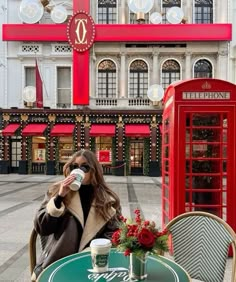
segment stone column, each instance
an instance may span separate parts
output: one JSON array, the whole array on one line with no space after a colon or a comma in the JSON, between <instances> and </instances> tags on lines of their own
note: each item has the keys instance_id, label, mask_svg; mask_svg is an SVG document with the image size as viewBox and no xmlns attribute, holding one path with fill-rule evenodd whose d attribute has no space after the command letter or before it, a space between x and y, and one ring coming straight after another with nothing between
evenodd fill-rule
<instances>
[{"instance_id":1,"label":"stone column","mask_svg":"<svg viewBox=\"0 0 236 282\"><path fill-rule=\"evenodd\" d=\"M192 78L192 72L191 61L191 57L192 53L188 51L185 54L185 79L189 79Z\"/></svg>"},{"instance_id":2,"label":"stone column","mask_svg":"<svg viewBox=\"0 0 236 282\"><path fill-rule=\"evenodd\" d=\"M119 116L119 119L117 125L118 137L117 135L118 146L116 159L118 159L118 161L123 161L123 127L122 116Z\"/></svg>"},{"instance_id":3,"label":"stone column","mask_svg":"<svg viewBox=\"0 0 236 282\"><path fill-rule=\"evenodd\" d=\"M82 149L82 137L81 139L82 133L82 128L81 124L83 120L83 116L79 115L77 115L76 118L77 135L77 137L76 135L77 139L76 150L78 151Z\"/></svg>"},{"instance_id":4,"label":"stone column","mask_svg":"<svg viewBox=\"0 0 236 282\"><path fill-rule=\"evenodd\" d=\"M214 19L213 17L213 22L222 23L227 23L229 22L228 15L228 5L229 1L215 1L215 10L213 11Z\"/></svg>"},{"instance_id":5,"label":"stone column","mask_svg":"<svg viewBox=\"0 0 236 282\"><path fill-rule=\"evenodd\" d=\"M97 59L95 51L95 44L94 44L91 49L92 50L90 58L90 67L90 91L89 96L95 98L96 96L96 71L97 63Z\"/></svg>"},{"instance_id":6,"label":"stone column","mask_svg":"<svg viewBox=\"0 0 236 282\"><path fill-rule=\"evenodd\" d=\"M192 1L182 1L184 2L182 6L182 7L184 14L184 19L186 22L187 23L193 23L194 17L193 12L193 8Z\"/></svg>"},{"instance_id":7,"label":"stone column","mask_svg":"<svg viewBox=\"0 0 236 282\"><path fill-rule=\"evenodd\" d=\"M86 115L84 126L84 149L90 149L89 147L90 141L89 143L90 139L89 133L90 131L90 125L91 125L89 121L89 117Z\"/></svg>"},{"instance_id":8,"label":"stone column","mask_svg":"<svg viewBox=\"0 0 236 282\"><path fill-rule=\"evenodd\" d=\"M81 150L81 125L79 122L77 125L77 142L76 147L77 145L77 151Z\"/></svg>"},{"instance_id":9,"label":"stone column","mask_svg":"<svg viewBox=\"0 0 236 282\"><path fill-rule=\"evenodd\" d=\"M150 125L151 127L151 147L149 167L149 176L160 176L160 168L159 161L157 158L157 149L158 144L157 135L158 126L156 118L156 114L152 116L152 121Z\"/></svg>"},{"instance_id":10,"label":"stone column","mask_svg":"<svg viewBox=\"0 0 236 282\"><path fill-rule=\"evenodd\" d=\"M27 142L27 138L26 136L22 136L22 160L26 160L26 154ZM24 114L21 115L22 127L22 131L25 128L27 120L28 120L28 115Z\"/></svg>"},{"instance_id":11,"label":"stone column","mask_svg":"<svg viewBox=\"0 0 236 282\"><path fill-rule=\"evenodd\" d=\"M54 158L55 160L54 151L54 137L51 137L50 135L49 140L50 138L49 142L50 146L48 149L49 149L48 152L49 150L48 155L49 161L53 161ZM56 119L56 115L54 114L50 114L48 117L48 119L50 123L50 133L55 123Z\"/></svg>"},{"instance_id":12,"label":"stone column","mask_svg":"<svg viewBox=\"0 0 236 282\"><path fill-rule=\"evenodd\" d=\"M121 57L120 74L120 94L119 98L123 98L127 97L126 88L126 69L125 65L126 63L126 59L125 55L127 55L123 52L122 51L120 55Z\"/></svg>"},{"instance_id":13,"label":"stone column","mask_svg":"<svg viewBox=\"0 0 236 282\"><path fill-rule=\"evenodd\" d=\"M221 50L218 53L217 61L216 78L219 78L223 80L228 80L228 51L226 48Z\"/></svg>"},{"instance_id":14,"label":"stone column","mask_svg":"<svg viewBox=\"0 0 236 282\"><path fill-rule=\"evenodd\" d=\"M117 1L118 4L120 2L121 3L118 9L119 12L118 17L118 23L121 24L125 24L126 22L126 6L129 6L127 5L126 4L126 0L120 0L122 1Z\"/></svg>"},{"instance_id":15,"label":"stone column","mask_svg":"<svg viewBox=\"0 0 236 282\"><path fill-rule=\"evenodd\" d=\"M157 125L155 124L151 124L152 128L151 129L151 161L156 161L156 157L157 153L156 154L157 146Z\"/></svg>"},{"instance_id":16,"label":"stone column","mask_svg":"<svg viewBox=\"0 0 236 282\"><path fill-rule=\"evenodd\" d=\"M158 66L158 58L159 54L155 49L152 54L153 56L153 67L152 78L151 85L154 84L159 84L159 80L160 80L158 69L159 69Z\"/></svg>"},{"instance_id":17,"label":"stone column","mask_svg":"<svg viewBox=\"0 0 236 282\"><path fill-rule=\"evenodd\" d=\"M9 137L5 136L1 137L3 138L3 149L2 147L3 151L2 153L3 155L3 160L8 160L9 158L9 154L8 150L9 146ZM5 128L7 126L10 119L10 116L9 115L5 115L4 117L3 115L3 128Z\"/></svg>"}]
</instances>

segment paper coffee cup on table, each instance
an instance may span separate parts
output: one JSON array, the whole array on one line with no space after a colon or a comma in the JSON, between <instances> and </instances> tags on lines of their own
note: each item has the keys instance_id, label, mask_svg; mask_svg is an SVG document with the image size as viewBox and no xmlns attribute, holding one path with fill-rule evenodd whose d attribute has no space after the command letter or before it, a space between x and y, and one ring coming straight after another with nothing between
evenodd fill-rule
<instances>
[{"instance_id":1,"label":"paper coffee cup on table","mask_svg":"<svg viewBox=\"0 0 236 282\"><path fill-rule=\"evenodd\" d=\"M72 170L70 174L74 174L76 177L76 178L72 183L71 185L70 183L70 189L74 191L78 191L80 187L85 175L84 171L83 171L80 169L75 169L73 170Z\"/></svg>"},{"instance_id":2,"label":"paper coffee cup on table","mask_svg":"<svg viewBox=\"0 0 236 282\"><path fill-rule=\"evenodd\" d=\"M93 271L99 273L108 271L109 257L111 246L112 245L110 239L100 238L99 239L95 239L91 241L90 245L91 251L91 257L92 261Z\"/></svg>"}]
</instances>

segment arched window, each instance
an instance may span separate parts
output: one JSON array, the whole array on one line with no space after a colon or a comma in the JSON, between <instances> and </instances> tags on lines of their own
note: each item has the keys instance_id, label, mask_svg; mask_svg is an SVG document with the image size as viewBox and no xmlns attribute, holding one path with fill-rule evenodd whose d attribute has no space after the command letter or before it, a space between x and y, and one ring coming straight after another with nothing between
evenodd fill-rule
<instances>
[{"instance_id":1,"label":"arched window","mask_svg":"<svg viewBox=\"0 0 236 282\"><path fill-rule=\"evenodd\" d=\"M180 80L180 66L178 62L174 60L168 60L163 64L162 69L162 87L165 89L172 83L175 81Z\"/></svg>"},{"instance_id":2,"label":"arched window","mask_svg":"<svg viewBox=\"0 0 236 282\"><path fill-rule=\"evenodd\" d=\"M163 0L162 3L162 15L163 13L162 23L169 23L166 18L166 14L168 10L169 9L174 6L181 7L181 0Z\"/></svg>"},{"instance_id":3,"label":"arched window","mask_svg":"<svg viewBox=\"0 0 236 282\"><path fill-rule=\"evenodd\" d=\"M195 63L194 70L194 78L198 78L202 77L207 78L212 78L212 66L210 62L204 59L201 59Z\"/></svg>"},{"instance_id":4,"label":"arched window","mask_svg":"<svg viewBox=\"0 0 236 282\"><path fill-rule=\"evenodd\" d=\"M110 60L104 60L99 64L98 69L98 95L96 95L100 98L116 98L116 66L114 62Z\"/></svg>"},{"instance_id":5,"label":"arched window","mask_svg":"<svg viewBox=\"0 0 236 282\"><path fill-rule=\"evenodd\" d=\"M213 0L195 0L195 23L213 23Z\"/></svg>"},{"instance_id":6,"label":"arched window","mask_svg":"<svg viewBox=\"0 0 236 282\"><path fill-rule=\"evenodd\" d=\"M117 5L116 0L98 0L98 18L97 23L102 24L116 24L117 22Z\"/></svg>"},{"instance_id":7,"label":"arched window","mask_svg":"<svg viewBox=\"0 0 236 282\"><path fill-rule=\"evenodd\" d=\"M131 63L129 73L130 80L129 85L129 97L132 98L144 98L147 96L148 84L148 67L146 63L142 60L136 60Z\"/></svg>"}]
</instances>

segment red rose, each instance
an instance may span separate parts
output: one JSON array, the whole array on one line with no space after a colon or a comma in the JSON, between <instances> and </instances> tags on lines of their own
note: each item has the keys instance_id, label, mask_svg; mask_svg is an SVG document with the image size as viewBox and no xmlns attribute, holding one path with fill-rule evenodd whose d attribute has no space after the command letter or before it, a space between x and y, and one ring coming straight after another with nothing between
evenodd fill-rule
<instances>
[{"instance_id":1,"label":"red rose","mask_svg":"<svg viewBox=\"0 0 236 282\"><path fill-rule=\"evenodd\" d=\"M113 233L112 238L112 242L114 245L118 245L120 242L120 236L121 230L119 229Z\"/></svg>"},{"instance_id":2,"label":"red rose","mask_svg":"<svg viewBox=\"0 0 236 282\"><path fill-rule=\"evenodd\" d=\"M125 256L129 256L131 253L132 252L128 249L126 249L124 253Z\"/></svg>"},{"instance_id":3,"label":"red rose","mask_svg":"<svg viewBox=\"0 0 236 282\"><path fill-rule=\"evenodd\" d=\"M139 234L138 236L138 240L141 245L147 248L152 248L154 246L155 240L154 234L152 232L145 228L143 228Z\"/></svg>"}]
</instances>

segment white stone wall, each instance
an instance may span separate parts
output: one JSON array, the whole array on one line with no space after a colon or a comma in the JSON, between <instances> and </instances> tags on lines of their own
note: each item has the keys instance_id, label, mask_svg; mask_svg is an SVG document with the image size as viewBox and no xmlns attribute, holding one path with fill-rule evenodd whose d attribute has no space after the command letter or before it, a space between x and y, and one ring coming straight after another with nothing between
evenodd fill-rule
<instances>
[{"instance_id":1,"label":"white stone wall","mask_svg":"<svg viewBox=\"0 0 236 282\"><path fill-rule=\"evenodd\" d=\"M229 15L229 21L232 22L232 41L230 42L230 46L229 65L229 71L230 69L229 77L229 81L236 83L236 29L235 31L236 25L236 1L234 0L230 0L230 3L228 11Z\"/></svg>"},{"instance_id":2,"label":"white stone wall","mask_svg":"<svg viewBox=\"0 0 236 282\"><path fill-rule=\"evenodd\" d=\"M103 43L95 44L91 49L90 64L91 62L90 75L90 97L96 97L96 68L98 63L104 58L111 58L116 63L118 71L118 89L117 98L128 98L128 67L131 61L137 58L142 58L147 62L150 68L149 79L150 84L161 84L160 69L165 60L172 58L178 61L181 65L182 79L188 79L193 77L193 66L196 61L203 58L207 59L213 64L213 77L236 82L235 65L235 51L236 35L235 31L236 21L236 1L232 0L214 0L214 23L222 23L233 22L233 40L229 44L226 42L187 42L186 47L172 48L165 48L156 46L147 48L126 48L125 43L101 44ZM44 106L48 106L52 108L56 108L56 66L72 66L72 53L67 51L63 52L55 52L55 44L60 45L64 45L61 43L50 42L44 43L6 42L0 41L0 107L4 108L17 107L23 108L22 92L24 85L24 66L35 66L35 56L37 57L44 84ZM18 12L20 0L0 0L0 23L20 23ZM129 18L129 12L126 0L118 0L118 19L120 23L127 23ZM187 23L192 23L194 10L193 1L185 0L181 2ZM32 51L27 51L24 49L25 45L32 46L39 45L39 49L36 54ZM91 0L91 14L96 21L96 10L95 0ZM155 1L153 11L160 12L161 0ZM2 29L0 29L0 35L2 33ZM72 9L68 9L70 13Z\"/></svg>"},{"instance_id":3,"label":"white stone wall","mask_svg":"<svg viewBox=\"0 0 236 282\"><path fill-rule=\"evenodd\" d=\"M5 108L3 107L7 107L7 60L7 46L6 42L3 42L2 39L2 27L0 30L0 107ZM1 27L4 22L7 22L7 10L8 12L7 0L3 1L0 1L0 25Z\"/></svg>"}]
</instances>

